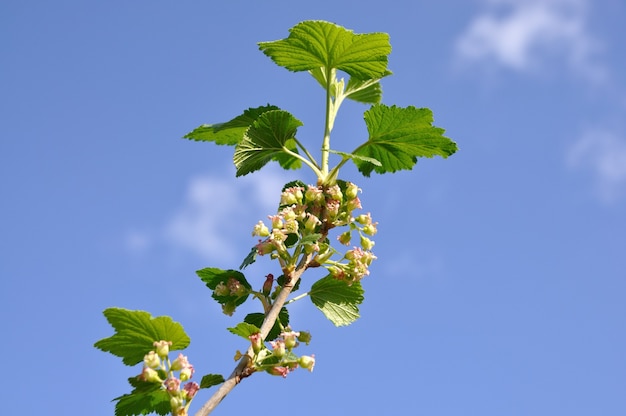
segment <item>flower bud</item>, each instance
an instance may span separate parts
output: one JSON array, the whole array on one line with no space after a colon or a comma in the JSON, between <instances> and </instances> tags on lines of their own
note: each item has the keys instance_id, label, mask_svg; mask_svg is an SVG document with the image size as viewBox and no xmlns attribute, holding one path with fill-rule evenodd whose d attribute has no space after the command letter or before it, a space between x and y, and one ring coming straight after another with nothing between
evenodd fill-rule
<instances>
[{"instance_id":1,"label":"flower bud","mask_svg":"<svg viewBox=\"0 0 626 416\"><path fill-rule=\"evenodd\" d=\"M356 217L355 220L357 222L363 225L368 225L372 223L371 214L369 213L367 214L362 214Z\"/></svg>"},{"instance_id":2,"label":"flower bud","mask_svg":"<svg viewBox=\"0 0 626 416\"><path fill-rule=\"evenodd\" d=\"M274 216L269 216L267 217L271 220L272 228L273 229L282 229L283 225L283 220L281 216L279 215L272 215Z\"/></svg>"},{"instance_id":3,"label":"flower bud","mask_svg":"<svg viewBox=\"0 0 626 416\"><path fill-rule=\"evenodd\" d=\"M248 293L248 289L236 279L232 277L228 279L228 286L230 293L231 296L243 296L247 294Z\"/></svg>"},{"instance_id":4,"label":"flower bud","mask_svg":"<svg viewBox=\"0 0 626 416\"><path fill-rule=\"evenodd\" d=\"M305 194L305 198L307 202L312 203L320 203L322 202L324 197L323 196L322 190L318 187L309 185Z\"/></svg>"},{"instance_id":5,"label":"flower bud","mask_svg":"<svg viewBox=\"0 0 626 416\"><path fill-rule=\"evenodd\" d=\"M159 376L158 372L156 370L149 367L144 367L141 374L139 376L140 379L146 382L158 383L162 383L163 381Z\"/></svg>"},{"instance_id":6,"label":"flower bud","mask_svg":"<svg viewBox=\"0 0 626 416\"><path fill-rule=\"evenodd\" d=\"M267 297L270 293L273 285L274 278L273 274L268 274L262 288L262 293Z\"/></svg>"},{"instance_id":7,"label":"flower bud","mask_svg":"<svg viewBox=\"0 0 626 416\"><path fill-rule=\"evenodd\" d=\"M182 381L186 381L190 379L193 375L194 371L195 371L193 365L188 365L180 370L180 380Z\"/></svg>"},{"instance_id":8,"label":"flower bud","mask_svg":"<svg viewBox=\"0 0 626 416\"><path fill-rule=\"evenodd\" d=\"M161 364L159 356L157 355L155 351L150 351L149 353L144 356L144 365L147 367L154 369L158 368Z\"/></svg>"},{"instance_id":9,"label":"flower bud","mask_svg":"<svg viewBox=\"0 0 626 416\"><path fill-rule=\"evenodd\" d=\"M362 230L363 232L364 233L371 236L375 235L377 232L377 224L379 223L370 223L372 224L365 225Z\"/></svg>"},{"instance_id":10,"label":"flower bud","mask_svg":"<svg viewBox=\"0 0 626 416\"><path fill-rule=\"evenodd\" d=\"M263 341L259 332L254 334L251 334L248 338L250 339L254 353L257 354L262 350L263 346Z\"/></svg>"},{"instance_id":11,"label":"flower bud","mask_svg":"<svg viewBox=\"0 0 626 416\"><path fill-rule=\"evenodd\" d=\"M349 182L348 181L346 188L346 197L349 199L353 199L357 197L359 189L357 185L353 183Z\"/></svg>"},{"instance_id":12,"label":"flower bud","mask_svg":"<svg viewBox=\"0 0 626 416\"><path fill-rule=\"evenodd\" d=\"M272 375L281 376L285 379L290 371L290 369L286 367L282 367L278 366L280 367L273 367L267 370L268 373Z\"/></svg>"},{"instance_id":13,"label":"flower bud","mask_svg":"<svg viewBox=\"0 0 626 416\"><path fill-rule=\"evenodd\" d=\"M276 340L278 341L271 341L270 343L273 349L272 354L276 357L280 359L281 358L285 355L286 351L285 344L285 342L281 340Z\"/></svg>"},{"instance_id":14,"label":"flower bud","mask_svg":"<svg viewBox=\"0 0 626 416\"><path fill-rule=\"evenodd\" d=\"M306 331L299 331L298 333L299 335L297 336L298 340L298 341L303 342L307 345L310 343L312 336L310 332Z\"/></svg>"},{"instance_id":15,"label":"flower bud","mask_svg":"<svg viewBox=\"0 0 626 416\"><path fill-rule=\"evenodd\" d=\"M187 400L191 400L199 390L200 386L195 382L189 382L188 384L187 382L183 388L183 391L185 394Z\"/></svg>"},{"instance_id":16,"label":"flower bud","mask_svg":"<svg viewBox=\"0 0 626 416\"><path fill-rule=\"evenodd\" d=\"M177 413L179 409L183 408L183 399L177 395L170 397L170 404L172 411Z\"/></svg>"},{"instance_id":17,"label":"flower bud","mask_svg":"<svg viewBox=\"0 0 626 416\"><path fill-rule=\"evenodd\" d=\"M231 301L232 302L228 302L222 305L222 310L225 315L232 316L236 309L236 305L235 303Z\"/></svg>"},{"instance_id":18,"label":"flower bud","mask_svg":"<svg viewBox=\"0 0 626 416\"><path fill-rule=\"evenodd\" d=\"M326 193L332 200L339 201L342 199L343 195L340 188L336 183L328 188L327 187Z\"/></svg>"},{"instance_id":19,"label":"flower bud","mask_svg":"<svg viewBox=\"0 0 626 416\"><path fill-rule=\"evenodd\" d=\"M314 232L316 227L321 224L321 222L318 217L310 213L307 213L307 219L305 223L305 230L309 232Z\"/></svg>"},{"instance_id":20,"label":"flower bud","mask_svg":"<svg viewBox=\"0 0 626 416\"><path fill-rule=\"evenodd\" d=\"M259 221L254 227L252 234L252 236L256 236L265 237L269 236L270 232L267 226L261 221Z\"/></svg>"},{"instance_id":21,"label":"flower bud","mask_svg":"<svg viewBox=\"0 0 626 416\"><path fill-rule=\"evenodd\" d=\"M171 377L166 380L165 380L164 384L168 392L175 392L179 390L180 384L180 380L175 377Z\"/></svg>"},{"instance_id":22,"label":"flower bud","mask_svg":"<svg viewBox=\"0 0 626 416\"><path fill-rule=\"evenodd\" d=\"M284 344L287 349L290 350L297 346L297 338L300 334L297 332L291 331L289 332L285 332L281 334L284 340Z\"/></svg>"},{"instance_id":23,"label":"flower bud","mask_svg":"<svg viewBox=\"0 0 626 416\"><path fill-rule=\"evenodd\" d=\"M372 249L375 243L375 242L363 236L361 236L360 241L361 246L364 250L368 250L368 251Z\"/></svg>"},{"instance_id":24,"label":"flower bud","mask_svg":"<svg viewBox=\"0 0 626 416\"><path fill-rule=\"evenodd\" d=\"M338 240L341 244L345 245L349 245L351 240L351 231L346 231L338 236Z\"/></svg>"},{"instance_id":25,"label":"flower bud","mask_svg":"<svg viewBox=\"0 0 626 416\"><path fill-rule=\"evenodd\" d=\"M356 198L349 200L346 204L346 210L349 212L351 212L355 210L356 209L361 209L362 207L360 199L358 197L354 197Z\"/></svg>"},{"instance_id":26,"label":"flower bud","mask_svg":"<svg viewBox=\"0 0 626 416\"><path fill-rule=\"evenodd\" d=\"M181 353L179 353L178 357L173 361L170 367L170 369L174 371L178 371L182 369L191 365L188 360L187 356L185 356Z\"/></svg>"},{"instance_id":27,"label":"flower bud","mask_svg":"<svg viewBox=\"0 0 626 416\"><path fill-rule=\"evenodd\" d=\"M272 253L275 249L274 243L273 242L269 240L264 240L266 241L259 242L255 247L257 251L257 254L262 256L268 254Z\"/></svg>"},{"instance_id":28,"label":"flower bud","mask_svg":"<svg viewBox=\"0 0 626 416\"><path fill-rule=\"evenodd\" d=\"M230 289L223 282L219 282L214 291L214 295L219 296L229 296L230 294Z\"/></svg>"},{"instance_id":29,"label":"flower bud","mask_svg":"<svg viewBox=\"0 0 626 416\"><path fill-rule=\"evenodd\" d=\"M315 363L315 357L314 355L308 356L304 355L306 356L301 356L298 360L298 364L303 368L308 370L312 373Z\"/></svg>"},{"instance_id":30,"label":"flower bud","mask_svg":"<svg viewBox=\"0 0 626 416\"><path fill-rule=\"evenodd\" d=\"M172 344L172 342L170 341L166 341L162 340L160 341L156 341L152 344L155 348L156 353L159 357L163 359L167 357L169 353L169 348Z\"/></svg>"}]
</instances>

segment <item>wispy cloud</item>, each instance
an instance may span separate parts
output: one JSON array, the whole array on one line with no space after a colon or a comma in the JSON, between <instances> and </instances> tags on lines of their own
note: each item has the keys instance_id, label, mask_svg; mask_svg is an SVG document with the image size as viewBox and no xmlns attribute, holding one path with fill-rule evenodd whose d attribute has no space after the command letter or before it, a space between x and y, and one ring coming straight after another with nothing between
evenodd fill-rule
<instances>
[{"instance_id":1,"label":"wispy cloud","mask_svg":"<svg viewBox=\"0 0 626 416\"><path fill-rule=\"evenodd\" d=\"M568 165L573 168L590 171L595 178L596 190L604 202L612 202L626 194L626 139L610 131L599 129L586 131L570 148L567 157Z\"/></svg>"},{"instance_id":2,"label":"wispy cloud","mask_svg":"<svg viewBox=\"0 0 626 416\"><path fill-rule=\"evenodd\" d=\"M480 65L492 69L502 67L517 71L528 72L540 71L559 61L589 81L602 82L607 78L606 69L594 60L602 45L591 35L587 26L588 10L586 0L486 0L484 11L474 18L465 32L457 39L455 52L460 62L466 65Z\"/></svg>"},{"instance_id":3,"label":"wispy cloud","mask_svg":"<svg viewBox=\"0 0 626 416\"><path fill-rule=\"evenodd\" d=\"M230 175L222 175L218 176L209 174L195 176L190 179L183 199L180 205L162 225L154 228L151 233L134 230L126 234L126 248L133 254L143 253L152 247L166 245L177 250L192 253L204 259L226 261L232 261L242 256L242 249L238 245L238 239L250 233L254 223L275 210L281 188L288 180L286 174L268 167L260 172L237 179Z\"/></svg>"},{"instance_id":4,"label":"wispy cloud","mask_svg":"<svg viewBox=\"0 0 626 416\"><path fill-rule=\"evenodd\" d=\"M231 260L236 256L241 256L241 250L236 248L236 237L250 232L255 221L250 216L250 207L256 207L261 212L268 214L275 210L279 192L286 180L276 173L263 171L243 178L221 177L205 175L192 178L189 183L185 200L165 228L166 239L172 244L206 258ZM245 220L250 219L250 224Z\"/></svg>"}]
</instances>

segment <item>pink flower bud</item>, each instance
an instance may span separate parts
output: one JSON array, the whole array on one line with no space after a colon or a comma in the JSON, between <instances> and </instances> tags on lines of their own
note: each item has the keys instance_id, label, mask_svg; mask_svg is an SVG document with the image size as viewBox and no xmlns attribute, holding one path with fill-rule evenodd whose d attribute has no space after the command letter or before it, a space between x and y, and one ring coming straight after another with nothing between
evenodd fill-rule
<instances>
[{"instance_id":1,"label":"pink flower bud","mask_svg":"<svg viewBox=\"0 0 626 416\"><path fill-rule=\"evenodd\" d=\"M348 201L346 205L346 208L348 212L351 212L356 209L361 209L362 207L360 199L357 197L355 197L355 198Z\"/></svg>"},{"instance_id":2,"label":"pink flower bud","mask_svg":"<svg viewBox=\"0 0 626 416\"><path fill-rule=\"evenodd\" d=\"M309 185L305 194L305 198L308 203L314 203L318 204L322 202L324 198L322 191L319 187Z\"/></svg>"},{"instance_id":3,"label":"pink flower bud","mask_svg":"<svg viewBox=\"0 0 626 416\"><path fill-rule=\"evenodd\" d=\"M188 360L187 356L185 356L181 353L180 352L178 356L172 363L170 369L174 371L178 371L182 369L191 365Z\"/></svg>"},{"instance_id":4,"label":"pink flower bud","mask_svg":"<svg viewBox=\"0 0 626 416\"><path fill-rule=\"evenodd\" d=\"M282 376L285 379L290 371L290 369L286 367L274 367L267 370L269 374L278 376Z\"/></svg>"},{"instance_id":5,"label":"pink flower bud","mask_svg":"<svg viewBox=\"0 0 626 416\"><path fill-rule=\"evenodd\" d=\"M342 199L343 195L340 188L337 184L331 186L326 190L326 194L332 199L336 201L340 201Z\"/></svg>"},{"instance_id":6,"label":"pink flower bud","mask_svg":"<svg viewBox=\"0 0 626 416\"><path fill-rule=\"evenodd\" d=\"M247 294L248 293L248 289L236 279L232 277L230 277L228 281L228 286L230 293L231 296L243 296Z\"/></svg>"},{"instance_id":7,"label":"pink flower bud","mask_svg":"<svg viewBox=\"0 0 626 416\"><path fill-rule=\"evenodd\" d=\"M280 205L292 205L301 203L303 197L302 188L298 187L292 187L284 190L281 195Z\"/></svg>"},{"instance_id":8,"label":"pink flower bud","mask_svg":"<svg viewBox=\"0 0 626 416\"><path fill-rule=\"evenodd\" d=\"M259 242L255 247L257 250L258 255L264 256L263 255L269 254L275 250L275 247L272 241L268 240L264 240L266 241Z\"/></svg>"},{"instance_id":9,"label":"pink flower bud","mask_svg":"<svg viewBox=\"0 0 626 416\"><path fill-rule=\"evenodd\" d=\"M255 334L251 334L248 338L250 339L254 353L257 354L262 350L263 346L263 341L259 332Z\"/></svg>"},{"instance_id":10,"label":"pink flower bud","mask_svg":"<svg viewBox=\"0 0 626 416\"><path fill-rule=\"evenodd\" d=\"M187 400L191 400L199 390L200 386L195 382L189 382L191 383L186 383L184 387L183 388L183 392L184 392L187 399Z\"/></svg>"},{"instance_id":11,"label":"pink flower bud","mask_svg":"<svg viewBox=\"0 0 626 416\"><path fill-rule=\"evenodd\" d=\"M171 393L171 392L175 392L179 390L180 384L180 380L174 377L169 377L164 383L165 386L167 391Z\"/></svg>"}]
</instances>

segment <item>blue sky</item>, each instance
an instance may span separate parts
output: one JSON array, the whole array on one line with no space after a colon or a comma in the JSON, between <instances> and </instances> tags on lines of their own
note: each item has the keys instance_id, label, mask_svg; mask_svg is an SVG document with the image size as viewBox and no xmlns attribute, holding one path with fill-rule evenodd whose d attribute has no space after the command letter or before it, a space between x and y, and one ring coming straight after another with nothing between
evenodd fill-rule
<instances>
[{"instance_id":1,"label":"blue sky","mask_svg":"<svg viewBox=\"0 0 626 416\"><path fill-rule=\"evenodd\" d=\"M224 329L245 316L224 317L194 272L204 267L236 268L254 243L250 228L273 211L280 186L295 176L275 167L235 180L230 149L179 139L200 124L229 120L246 108L271 103L288 110L305 123L298 136L307 143L317 143L322 132L322 91L310 77L278 68L257 49L256 42L285 38L289 28L302 20L323 18L359 32L389 32L393 49L389 65L395 74L383 81L383 103L432 108L436 121L461 148L453 157L420 160L413 171L362 179L352 167L343 176L361 185L363 206L379 223L372 274L363 282L366 293L360 321L336 330L310 303L295 304L291 314L294 328L311 330L314 342L301 352L317 354L315 372L295 372L285 380L259 374L241 383L213 414L296 412L303 415L395 414L440 416L473 415L626 415L626 113L625 4L618 0L493 0L421 2L398 1L238 2L4 1L0 4L0 273L3 283L0 306L7 335L1 345L6 380L3 404L6 413L113 415L112 398L127 392L126 379L137 372L91 346L112 331L100 312L111 305L169 315L183 324L193 343L186 353L199 373L231 373L233 352L246 346ZM333 138L335 147L349 150L364 138L363 105L349 102L342 108ZM258 286L274 265L259 261L245 273ZM193 410L210 395L203 392ZM304 170L299 177L313 180Z\"/></svg>"}]
</instances>

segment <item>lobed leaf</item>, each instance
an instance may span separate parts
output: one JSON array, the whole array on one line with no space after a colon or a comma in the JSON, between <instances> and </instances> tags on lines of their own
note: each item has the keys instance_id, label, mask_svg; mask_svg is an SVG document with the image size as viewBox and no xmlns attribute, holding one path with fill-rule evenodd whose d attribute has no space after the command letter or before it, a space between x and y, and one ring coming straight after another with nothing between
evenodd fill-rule
<instances>
[{"instance_id":1,"label":"lobed leaf","mask_svg":"<svg viewBox=\"0 0 626 416\"><path fill-rule=\"evenodd\" d=\"M251 290L252 288L242 272L235 270L225 270L217 268L206 268L196 271L196 273L209 289L214 291L220 283L227 286L231 278L236 280L243 285L246 289ZM218 303L223 304L231 302L236 306L239 306L247 300L248 294L243 296L231 295L219 295L214 292L213 291L212 296Z\"/></svg>"},{"instance_id":2,"label":"lobed leaf","mask_svg":"<svg viewBox=\"0 0 626 416\"><path fill-rule=\"evenodd\" d=\"M295 157L287 153L285 149L296 152L295 135L298 127L302 126L302 122L288 112L281 110L272 110L264 113L248 128L243 139L236 147L233 159L237 170L235 176L242 176L260 169L271 160L278 160L283 167L300 167L300 161Z\"/></svg>"},{"instance_id":3,"label":"lobed leaf","mask_svg":"<svg viewBox=\"0 0 626 416\"><path fill-rule=\"evenodd\" d=\"M260 50L277 64L293 72L313 70L322 67L328 70L335 68L341 70L358 79L378 79L383 77L387 72L388 55L391 51L388 34L382 33L357 34L338 25L323 21L310 20L299 23L289 30L289 36L281 40L259 43Z\"/></svg>"},{"instance_id":4,"label":"lobed leaf","mask_svg":"<svg viewBox=\"0 0 626 416\"><path fill-rule=\"evenodd\" d=\"M336 326L344 326L350 324L360 317L359 312L358 305L362 303L364 299L363 294L364 292L360 283L356 282L350 285L343 281L337 280L330 276L326 276L313 284L309 293L312 303Z\"/></svg>"},{"instance_id":5,"label":"lobed leaf","mask_svg":"<svg viewBox=\"0 0 626 416\"><path fill-rule=\"evenodd\" d=\"M275 323L265 339L267 341L271 341L277 338L280 334L282 330L280 326L284 327L288 326L289 322L289 317L288 310L284 307L279 311L278 319ZM251 324L259 328L261 327L265 318L265 314L261 313L250 313L244 318L244 322Z\"/></svg>"},{"instance_id":6,"label":"lobed leaf","mask_svg":"<svg viewBox=\"0 0 626 416\"><path fill-rule=\"evenodd\" d=\"M370 176L372 171L379 173L395 172L399 170L411 170L419 157L427 157L440 156L446 158L457 151L457 144L443 135L444 129L432 126L433 118L431 110L424 108L418 108L411 106L404 108L379 104L371 107L364 115L369 134L368 141L356 149L352 154L372 158L380 162L380 167L367 160L352 158L363 176Z\"/></svg>"},{"instance_id":7,"label":"lobed leaf","mask_svg":"<svg viewBox=\"0 0 626 416\"><path fill-rule=\"evenodd\" d=\"M236 335L238 335L249 340L249 336L260 332L260 328L252 324L246 322L242 322L233 327L227 329L228 331Z\"/></svg>"},{"instance_id":8,"label":"lobed leaf","mask_svg":"<svg viewBox=\"0 0 626 416\"><path fill-rule=\"evenodd\" d=\"M205 388L209 388L213 386L218 385L224 382L225 380L223 376L218 374L208 374L203 376L200 383L200 387L201 389Z\"/></svg>"},{"instance_id":9,"label":"lobed leaf","mask_svg":"<svg viewBox=\"0 0 626 416\"><path fill-rule=\"evenodd\" d=\"M153 342L163 340L173 342L169 350L181 350L187 347L190 341L181 324L174 322L169 316L162 316L154 318L146 311L135 311L119 308L108 308L103 311L106 318L115 330L115 334L110 337L100 340L93 345L97 348L122 358L124 364L131 366L141 362L146 354L154 349Z\"/></svg>"},{"instance_id":10,"label":"lobed leaf","mask_svg":"<svg viewBox=\"0 0 626 416\"><path fill-rule=\"evenodd\" d=\"M214 124L203 124L187 134L183 138L199 141L209 141L214 142L219 145L237 145L243 138L246 130L265 112L279 109L277 106L269 105L253 108L246 109L242 114L227 122Z\"/></svg>"},{"instance_id":11,"label":"lobed leaf","mask_svg":"<svg viewBox=\"0 0 626 416\"><path fill-rule=\"evenodd\" d=\"M116 403L115 410L115 416L126 416L143 415L152 413L156 413L160 415L168 415L171 411L170 398L168 393L161 388L161 384L142 381L138 377L134 377L127 380L134 388L132 392L113 399Z\"/></svg>"}]
</instances>

